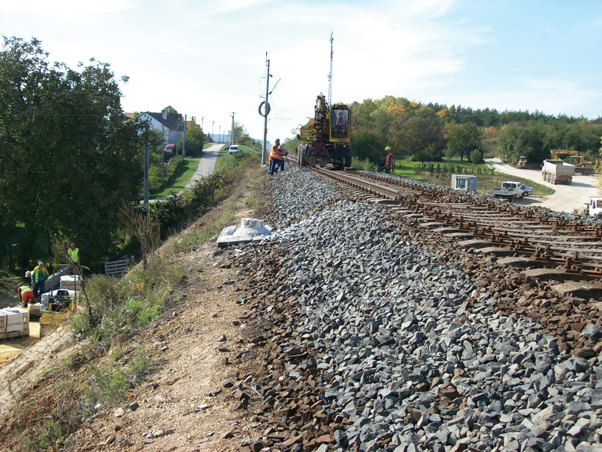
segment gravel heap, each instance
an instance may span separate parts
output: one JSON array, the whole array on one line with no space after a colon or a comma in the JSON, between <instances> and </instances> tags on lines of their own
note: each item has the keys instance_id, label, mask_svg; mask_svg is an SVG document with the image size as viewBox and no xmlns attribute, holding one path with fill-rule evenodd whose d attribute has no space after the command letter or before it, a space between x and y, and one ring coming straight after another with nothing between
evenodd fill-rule
<instances>
[{"instance_id":1,"label":"gravel heap","mask_svg":"<svg viewBox=\"0 0 602 452\"><path fill-rule=\"evenodd\" d=\"M542 332L540 325L523 318L496 313L486 287L480 287L461 272L459 264L412 246L405 236L388 225L381 207L339 201L275 234L271 245L280 251L278 292L287 297L296 296L296 308L288 314L294 321L277 344L281 355L292 357L282 370L275 364L268 365L269 371L303 385L309 378L321 387L321 405L337 428L330 443L333 450L388 451L401 452L423 450L543 451L602 450L602 362L598 357L587 360L560 351L552 337ZM294 170L272 180L278 223L291 223L327 201L329 196L338 196L306 171ZM587 325L581 335L600 335L595 325ZM261 246L246 246L244 253L260 252ZM290 195L295 192L309 194L308 200ZM298 443L282 450L303 450ZM309 359L293 359L310 350ZM263 311L260 315L269 320L272 313ZM332 450L323 444L318 451Z\"/></svg>"},{"instance_id":2,"label":"gravel heap","mask_svg":"<svg viewBox=\"0 0 602 452\"><path fill-rule=\"evenodd\" d=\"M309 214L327 201L331 202L342 197L338 190L331 184L315 176L309 171L291 165L283 172L279 172L270 177L271 186L278 186L277 191L274 195L272 203L273 210L269 218L269 225L287 225Z\"/></svg>"}]
</instances>

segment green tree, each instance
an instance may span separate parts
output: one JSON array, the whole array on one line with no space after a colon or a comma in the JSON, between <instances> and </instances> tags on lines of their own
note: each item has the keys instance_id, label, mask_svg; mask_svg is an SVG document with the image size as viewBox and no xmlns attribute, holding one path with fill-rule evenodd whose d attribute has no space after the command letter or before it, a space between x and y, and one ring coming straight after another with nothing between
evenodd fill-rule
<instances>
[{"instance_id":1,"label":"green tree","mask_svg":"<svg viewBox=\"0 0 602 452\"><path fill-rule=\"evenodd\" d=\"M242 144L252 146L253 140L249 135L243 125L235 121L234 128L234 139L236 144ZM232 131L230 129L227 133L230 138L232 134Z\"/></svg>"},{"instance_id":2,"label":"green tree","mask_svg":"<svg viewBox=\"0 0 602 452\"><path fill-rule=\"evenodd\" d=\"M199 124L193 124L188 127L186 134L186 156L200 156L202 152L205 141L205 135L201 128ZM181 148L182 144L182 140L181 139L177 145Z\"/></svg>"},{"instance_id":3,"label":"green tree","mask_svg":"<svg viewBox=\"0 0 602 452\"><path fill-rule=\"evenodd\" d=\"M173 117L174 119L179 120L180 120L180 115L178 111L170 105L164 108L168 115Z\"/></svg>"},{"instance_id":4,"label":"green tree","mask_svg":"<svg viewBox=\"0 0 602 452\"><path fill-rule=\"evenodd\" d=\"M461 160L473 150L481 150L481 141L483 137L482 131L473 123L469 122L462 124L450 124L445 131L445 136L447 140L447 147L450 155L459 155Z\"/></svg>"},{"instance_id":5,"label":"green tree","mask_svg":"<svg viewBox=\"0 0 602 452\"><path fill-rule=\"evenodd\" d=\"M476 149L472 151L471 151L469 156L470 158L471 163L476 164L480 163L482 161L482 157L483 155L481 151Z\"/></svg>"},{"instance_id":6,"label":"green tree","mask_svg":"<svg viewBox=\"0 0 602 452\"><path fill-rule=\"evenodd\" d=\"M126 118L120 103L121 91L109 65L91 60L90 65L73 70L61 63L50 64L40 42L34 38L29 42L13 37L4 39L0 57L0 146L3 155L0 161L0 202L1 222L6 225L24 224L25 234L21 241L21 266L28 266L30 259L37 258L32 253L36 237L45 236L48 243L50 236L62 233L78 244L85 264L105 256L112 245L117 226L117 213L123 200L132 200L140 187L142 176L139 124Z\"/></svg>"}]
</instances>

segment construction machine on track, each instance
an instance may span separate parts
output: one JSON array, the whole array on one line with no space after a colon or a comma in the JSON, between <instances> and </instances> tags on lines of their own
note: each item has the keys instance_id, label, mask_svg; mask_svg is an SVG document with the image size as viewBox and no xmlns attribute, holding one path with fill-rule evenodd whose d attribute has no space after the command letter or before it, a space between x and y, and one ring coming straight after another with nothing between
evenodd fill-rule
<instances>
[{"instance_id":1,"label":"construction machine on track","mask_svg":"<svg viewBox=\"0 0 602 452\"><path fill-rule=\"evenodd\" d=\"M351 166L350 128L351 114L347 105L339 104L329 106L323 94L321 93L317 98L313 116L308 123L300 128L300 133L297 137L301 142L298 147L298 158L300 166L324 167L329 164L340 170Z\"/></svg>"}]
</instances>

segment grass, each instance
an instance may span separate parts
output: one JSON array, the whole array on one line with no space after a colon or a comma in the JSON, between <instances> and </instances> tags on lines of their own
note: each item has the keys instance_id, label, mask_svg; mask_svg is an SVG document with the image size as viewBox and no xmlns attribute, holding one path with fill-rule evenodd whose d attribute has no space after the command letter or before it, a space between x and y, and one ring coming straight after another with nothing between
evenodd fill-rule
<instances>
[{"instance_id":1,"label":"grass","mask_svg":"<svg viewBox=\"0 0 602 452\"><path fill-rule=\"evenodd\" d=\"M174 192L178 192L182 190L188 182L198 167L200 161L200 157L185 157L183 162L174 175L173 182L169 185L159 192L153 194L153 198L160 198L168 196Z\"/></svg>"},{"instance_id":2,"label":"grass","mask_svg":"<svg viewBox=\"0 0 602 452\"><path fill-rule=\"evenodd\" d=\"M490 174L490 170L486 170L487 165L483 164L474 165L466 160L462 161L458 158L449 159L445 158L440 164L452 164L463 168L463 174L471 174L472 167L479 168L481 173L489 172L489 174L478 174L478 185L477 192L480 194L489 194L492 189L500 187L502 182L508 180L519 181L525 185L533 187L535 195L550 195L555 192L553 189L528 179L513 176L495 171L493 175ZM420 162L414 162L408 159L399 159L395 161L395 166L392 174L411 179L448 186L451 186L451 174L441 174L424 172L416 173L416 167L420 165ZM370 169L375 169L373 164Z\"/></svg>"}]
</instances>

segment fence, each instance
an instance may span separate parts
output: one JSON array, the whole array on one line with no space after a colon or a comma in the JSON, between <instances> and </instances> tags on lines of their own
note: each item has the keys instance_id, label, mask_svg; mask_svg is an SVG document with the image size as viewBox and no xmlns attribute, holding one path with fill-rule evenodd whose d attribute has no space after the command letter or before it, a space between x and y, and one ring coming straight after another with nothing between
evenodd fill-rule
<instances>
[{"instance_id":1,"label":"fence","mask_svg":"<svg viewBox=\"0 0 602 452\"><path fill-rule=\"evenodd\" d=\"M128 258L123 258L116 261L104 262L104 271L105 275L110 276L121 276L127 272L128 268Z\"/></svg>"}]
</instances>

